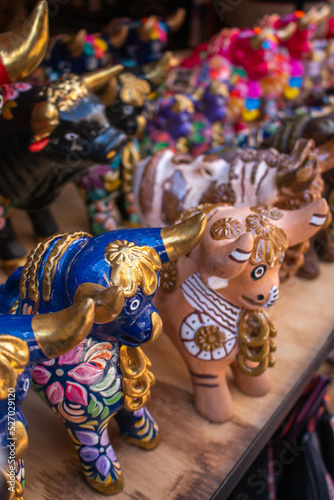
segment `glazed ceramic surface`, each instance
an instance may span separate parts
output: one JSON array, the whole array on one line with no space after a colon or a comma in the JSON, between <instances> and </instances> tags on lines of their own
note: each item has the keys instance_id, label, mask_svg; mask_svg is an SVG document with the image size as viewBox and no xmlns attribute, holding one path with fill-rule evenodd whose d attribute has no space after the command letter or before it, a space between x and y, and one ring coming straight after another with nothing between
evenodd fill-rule
<instances>
[{"instance_id":1,"label":"glazed ceramic surface","mask_svg":"<svg viewBox=\"0 0 334 500\"><path fill-rule=\"evenodd\" d=\"M317 232L327 218L327 205L325 199L315 201L300 210L286 211L264 205L241 208L218 205L201 205L200 209L205 211L208 222L204 237L197 247L175 263L167 263L163 266L161 286L156 299L156 304L164 322L164 329L174 343L187 364L193 382L195 405L198 412L206 418L215 422L223 422L230 418L233 412L233 406L225 375L227 367L231 366L237 384L242 391L254 396L261 396L269 390L269 382L266 369L274 365L274 358L276 330L267 313L267 309L274 305L279 295L279 272L287 246L299 243ZM183 213L182 220L197 211L195 207Z\"/></svg>"}]
</instances>

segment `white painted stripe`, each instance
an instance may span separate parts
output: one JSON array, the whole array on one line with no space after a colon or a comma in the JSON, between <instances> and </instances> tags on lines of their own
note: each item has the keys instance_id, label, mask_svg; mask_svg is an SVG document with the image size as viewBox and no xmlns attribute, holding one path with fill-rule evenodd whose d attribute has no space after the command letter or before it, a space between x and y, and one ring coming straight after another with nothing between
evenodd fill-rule
<instances>
[{"instance_id":1,"label":"white painted stripe","mask_svg":"<svg viewBox=\"0 0 334 500\"><path fill-rule=\"evenodd\" d=\"M314 214L310 220L310 222L309 223L316 226L321 226L323 225L325 221L327 216L325 214L324 216L316 215Z\"/></svg>"},{"instance_id":2,"label":"white painted stripe","mask_svg":"<svg viewBox=\"0 0 334 500\"><path fill-rule=\"evenodd\" d=\"M247 261L249 258L251 254L251 251L247 253L242 253L237 250L236 250L231 253L231 254L236 260L242 262L242 263Z\"/></svg>"}]
</instances>

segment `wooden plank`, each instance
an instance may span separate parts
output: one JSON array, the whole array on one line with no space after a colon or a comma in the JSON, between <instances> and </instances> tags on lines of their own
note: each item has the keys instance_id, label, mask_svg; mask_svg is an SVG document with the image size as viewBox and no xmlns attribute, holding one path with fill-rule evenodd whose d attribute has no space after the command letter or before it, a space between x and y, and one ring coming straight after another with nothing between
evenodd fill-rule
<instances>
[{"instance_id":1,"label":"wooden plank","mask_svg":"<svg viewBox=\"0 0 334 500\"><path fill-rule=\"evenodd\" d=\"M180 356L167 337L163 335L154 345L147 348L146 352L152 361L157 383L152 392L152 399L147 406L160 425L162 442L156 450L148 452L134 448L122 442L114 421L110 426L111 440L122 467L125 478L125 488L117 499L150 500L207 500L221 487L214 498L225 498L251 460L260 450L266 438L285 415L325 355L333 338L334 310L332 306L334 298L334 266L322 264L320 278L313 282L305 282L296 278L281 286L281 296L278 304L271 310L270 314L278 328L278 346L276 366L270 370L272 391L263 398L252 398L241 393L231 379L230 384L235 410L232 420L224 424L211 424L195 413L192 404L192 390L189 375ZM23 406L29 425L30 446L26 459L26 500L93 500L102 499L100 495L88 488L82 479L79 462L62 423L39 399L36 395L31 393ZM55 205L63 230L87 229L87 221L72 186L65 189ZM16 220L19 226L23 224L26 241L30 246L32 242L23 216ZM71 222L66 219L71 205Z\"/></svg>"}]
</instances>

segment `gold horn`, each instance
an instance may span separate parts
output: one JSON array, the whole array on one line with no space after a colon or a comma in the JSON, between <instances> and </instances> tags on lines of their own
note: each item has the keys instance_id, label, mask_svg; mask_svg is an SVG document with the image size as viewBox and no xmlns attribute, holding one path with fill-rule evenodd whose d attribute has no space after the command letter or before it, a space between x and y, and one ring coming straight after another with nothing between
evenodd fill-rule
<instances>
[{"instance_id":1,"label":"gold horn","mask_svg":"<svg viewBox=\"0 0 334 500\"><path fill-rule=\"evenodd\" d=\"M35 315L32 320L32 327L35 337L40 348L45 355L50 358L58 357L74 348L78 344L87 336L94 322L94 301L88 298L86 298L78 303L64 310L54 313Z\"/></svg>"},{"instance_id":2,"label":"gold horn","mask_svg":"<svg viewBox=\"0 0 334 500\"><path fill-rule=\"evenodd\" d=\"M159 85L163 83L166 79L169 72L172 66L172 61L173 55L171 51L167 51L162 57L159 61L155 62L145 65L143 69L147 80L154 85Z\"/></svg>"},{"instance_id":3,"label":"gold horn","mask_svg":"<svg viewBox=\"0 0 334 500\"><path fill-rule=\"evenodd\" d=\"M0 58L7 71L8 75L13 82L23 79L31 73L40 63L43 59L47 49L48 41L48 5L46 0L41 0L36 6L27 20L18 27L13 30L0 35Z\"/></svg>"},{"instance_id":4,"label":"gold horn","mask_svg":"<svg viewBox=\"0 0 334 500\"><path fill-rule=\"evenodd\" d=\"M178 224L161 228L161 237L165 246L169 260L175 260L191 251L200 241L203 237L207 221L204 213L200 212L192 217Z\"/></svg>"},{"instance_id":5,"label":"gold horn","mask_svg":"<svg viewBox=\"0 0 334 500\"><path fill-rule=\"evenodd\" d=\"M276 31L276 35L278 39L284 42L291 38L296 31L297 29L297 24L294 22L289 22L285 27L281 29Z\"/></svg>"},{"instance_id":6,"label":"gold horn","mask_svg":"<svg viewBox=\"0 0 334 500\"><path fill-rule=\"evenodd\" d=\"M124 305L124 295L121 287L115 286L108 288L102 286L94 283L82 283L75 292L74 303L79 303L84 299L89 298L93 299L95 306L95 314L94 323L101 324L112 322L120 313Z\"/></svg>"},{"instance_id":7,"label":"gold horn","mask_svg":"<svg viewBox=\"0 0 334 500\"><path fill-rule=\"evenodd\" d=\"M115 66L111 66L106 68L100 69L96 71L84 74L82 78L86 85L95 93L102 89L110 80L113 77L117 76L124 68L120 64Z\"/></svg>"},{"instance_id":8,"label":"gold horn","mask_svg":"<svg viewBox=\"0 0 334 500\"><path fill-rule=\"evenodd\" d=\"M181 28L184 22L186 15L186 9L184 8L178 8L174 14L168 17L167 24L172 31L176 31Z\"/></svg>"}]
</instances>

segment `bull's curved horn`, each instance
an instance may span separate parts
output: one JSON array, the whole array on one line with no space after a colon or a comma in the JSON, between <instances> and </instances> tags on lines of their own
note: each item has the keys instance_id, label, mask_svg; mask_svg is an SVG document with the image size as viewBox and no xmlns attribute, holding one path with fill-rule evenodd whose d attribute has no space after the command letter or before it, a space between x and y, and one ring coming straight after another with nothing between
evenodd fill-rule
<instances>
[{"instance_id":1,"label":"bull's curved horn","mask_svg":"<svg viewBox=\"0 0 334 500\"><path fill-rule=\"evenodd\" d=\"M110 106L116 97L118 89L116 76L124 69L122 65L117 65L110 67L101 69L94 72L83 75L83 80L88 87L96 94L100 97L105 106Z\"/></svg>"},{"instance_id":2,"label":"bull's curved horn","mask_svg":"<svg viewBox=\"0 0 334 500\"><path fill-rule=\"evenodd\" d=\"M85 73L82 78L86 85L95 93L102 89L110 80L112 78L116 76L124 70L123 65L115 65L117 66L112 66L94 71L95 72Z\"/></svg>"},{"instance_id":3,"label":"bull's curved horn","mask_svg":"<svg viewBox=\"0 0 334 500\"><path fill-rule=\"evenodd\" d=\"M331 14L331 9L329 5L323 5L316 13L314 23L318 25L327 20L328 20Z\"/></svg>"},{"instance_id":4,"label":"bull's curved horn","mask_svg":"<svg viewBox=\"0 0 334 500\"><path fill-rule=\"evenodd\" d=\"M317 174L318 167L316 154L314 150L314 140L299 139L296 144L290 156L292 162L297 164L295 169L278 171L276 177L276 183L279 188L285 187L294 193L298 193L308 188Z\"/></svg>"},{"instance_id":5,"label":"bull's curved horn","mask_svg":"<svg viewBox=\"0 0 334 500\"><path fill-rule=\"evenodd\" d=\"M144 67L144 72L147 80L154 85L161 85L165 81L170 70L172 66L172 60L173 56L171 51L167 51L162 57L159 61L149 64Z\"/></svg>"},{"instance_id":6,"label":"bull's curved horn","mask_svg":"<svg viewBox=\"0 0 334 500\"><path fill-rule=\"evenodd\" d=\"M202 212L178 224L161 228L161 235L169 260L175 260L191 251L200 241L203 237L207 221L205 214Z\"/></svg>"},{"instance_id":7,"label":"bull's curved horn","mask_svg":"<svg viewBox=\"0 0 334 500\"><path fill-rule=\"evenodd\" d=\"M312 6L305 14L305 15L298 19L298 23L300 28L302 29L306 29L311 23L316 24L317 24L317 11L316 7Z\"/></svg>"},{"instance_id":8,"label":"bull's curved horn","mask_svg":"<svg viewBox=\"0 0 334 500\"><path fill-rule=\"evenodd\" d=\"M79 303L84 299L89 297L95 302L95 314L94 323L101 324L112 322L120 313L124 305L124 295L121 287L114 286L109 288L106 288L100 285L93 283L83 283L77 289L74 296L74 303Z\"/></svg>"},{"instance_id":9,"label":"bull's curved horn","mask_svg":"<svg viewBox=\"0 0 334 500\"><path fill-rule=\"evenodd\" d=\"M58 357L72 349L86 337L92 327L94 320L94 301L89 298L84 297L80 302L64 310L54 313L35 315L32 320L32 327L35 337L40 348L45 355L50 358Z\"/></svg>"},{"instance_id":10,"label":"bull's curved horn","mask_svg":"<svg viewBox=\"0 0 334 500\"><path fill-rule=\"evenodd\" d=\"M249 42L251 46L254 50L257 50L261 48L263 43L268 35L269 31L268 29L262 29L260 32L250 37Z\"/></svg>"},{"instance_id":11,"label":"bull's curved horn","mask_svg":"<svg viewBox=\"0 0 334 500\"><path fill-rule=\"evenodd\" d=\"M55 129L59 123L59 117L57 108L52 104L46 101L43 101L36 104L32 110L31 121L31 127L35 141L39 141L49 136Z\"/></svg>"},{"instance_id":12,"label":"bull's curved horn","mask_svg":"<svg viewBox=\"0 0 334 500\"><path fill-rule=\"evenodd\" d=\"M112 44L115 48L120 48L125 42L127 38L129 31L129 24L125 24L116 29L115 27L114 31L111 26L111 32L109 36L109 39Z\"/></svg>"},{"instance_id":13,"label":"bull's curved horn","mask_svg":"<svg viewBox=\"0 0 334 500\"><path fill-rule=\"evenodd\" d=\"M87 35L87 31L84 29L80 29L77 34L73 36L70 36L65 42L70 53L73 58L77 58L78 57L82 54L86 40Z\"/></svg>"},{"instance_id":14,"label":"bull's curved horn","mask_svg":"<svg viewBox=\"0 0 334 500\"><path fill-rule=\"evenodd\" d=\"M174 14L168 17L167 24L169 28L173 31L176 31L181 28L185 20L186 14L186 9L181 7L182 8L178 8Z\"/></svg>"},{"instance_id":15,"label":"bull's curved horn","mask_svg":"<svg viewBox=\"0 0 334 500\"><path fill-rule=\"evenodd\" d=\"M289 22L284 28L280 28L282 29L276 31L276 35L279 40L284 42L291 38L296 31L297 29L297 24L294 22Z\"/></svg>"},{"instance_id":16,"label":"bull's curved horn","mask_svg":"<svg viewBox=\"0 0 334 500\"><path fill-rule=\"evenodd\" d=\"M327 171L332 169L334 166L334 136L331 140L317 147L315 151L316 151L318 162L318 167L321 173L323 173Z\"/></svg>"},{"instance_id":17,"label":"bull's curved horn","mask_svg":"<svg viewBox=\"0 0 334 500\"><path fill-rule=\"evenodd\" d=\"M150 38L151 32L153 28L155 23L158 21L158 17L154 15L150 15L147 19L137 30L139 38L143 41L145 42L149 40Z\"/></svg>"},{"instance_id":18,"label":"bull's curved horn","mask_svg":"<svg viewBox=\"0 0 334 500\"><path fill-rule=\"evenodd\" d=\"M0 59L7 72L9 77L12 82L23 79L31 73L40 63L43 59L47 49L48 41L48 5L46 0L41 0L36 6L30 16L18 27L6 33L0 34Z\"/></svg>"}]
</instances>

